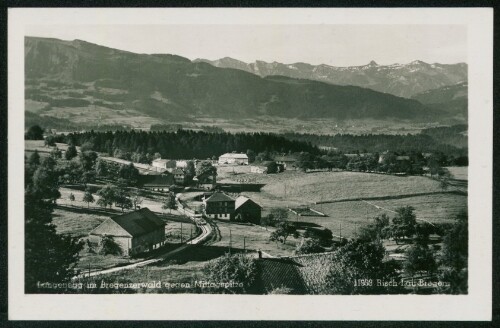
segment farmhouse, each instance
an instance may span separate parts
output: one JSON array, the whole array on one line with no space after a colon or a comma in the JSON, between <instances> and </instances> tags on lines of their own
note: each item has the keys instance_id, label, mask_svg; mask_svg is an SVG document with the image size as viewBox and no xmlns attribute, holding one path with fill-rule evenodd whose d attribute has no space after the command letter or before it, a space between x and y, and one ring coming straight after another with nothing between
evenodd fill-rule
<instances>
[{"instance_id":1,"label":"farmhouse","mask_svg":"<svg viewBox=\"0 0 500 328\"><path fill-rule=\"evenodd\" d=\"M175 160L163 159L159 158L152 161L152 166L158 171L164 171L166 170L171 171L176 168L176 162Z\"/></svg>"},{"instance_id":2,"label":"farmhouse","mask_svg":"<svg viewBox=\"0 0 500 328\"><path fill-rule=\"evenodd\" d=\"M297 161L295 157L291 156L278 156L274 158L276 163L284 166L282 167L287 170L296 170L295 162Z\"/></svg>"},{"instance_id":3,"label":"farmhouse","mask_svg":"<svg viewBox=\"0 0 500 328\"><path fill-rule=\"evenodd\" d=\"M123 255L128 256L152 250L162 246L165 240L165 223L147 208L142 209L122 215L111 217L107 219L89 233L89 239L91 243L99 243L103 236L109 236L113 238L116 243L120 246Z\"/></svg>"},{"instance_id":4,"label":"farmhouse","mask_svg":"<svg viewBox=\"0 0 500 328\"><path fill-rule=\"evenodd\" d=\"M165 191L170 191L170 187L175 184L174 176L167 172L159 175L139 175L139 185L143 188L148 190L164 192Z\"/></svg>"},{"instance_id":5,"label":"farmhouse","mask_svg":"<svg viewBox=\"0 0 500 328\"><path fill-rule=\"evenodd\" d=\"M243 196L239 196L235 201L235 216L241 214L244 221L259 223L261 218L262 207L250 199Z\"/></svg>"},{"instance_id":6,"label":"farmhouse","mask_svg":"<svg viewBox=\"0 0 500 328\"><path fill-rule=\"evenodd\" d=\"M215 192L209 197L203 199L204 211L205 215L210 218L230 220L230 219L234 218L235 204L235 200L225 194L221 192Z\"/></svg>"},{"instance_id":7,"label":"farmhouse","mask_svg":"<svg viewBox=\"0 0 500 328\"><path fill-rule=\"evenodd\" d=\"M174 175L175 183L178 185L184 185L186 181L186 175L183 169L179 168L177 168L172 171L173 177Z\"/></svg>"},{"instance_id":8,"label":"farmhouse","mask_svg":"<svg viewBox=\"0 0 500 328\"><path fill-rule=\"evenodd\" d=\"M220 156L218 162L220 164L231 164L248 165L249 161L248 157L246 154L242 153L227 153Z\"/></svg>"}]
</instances>

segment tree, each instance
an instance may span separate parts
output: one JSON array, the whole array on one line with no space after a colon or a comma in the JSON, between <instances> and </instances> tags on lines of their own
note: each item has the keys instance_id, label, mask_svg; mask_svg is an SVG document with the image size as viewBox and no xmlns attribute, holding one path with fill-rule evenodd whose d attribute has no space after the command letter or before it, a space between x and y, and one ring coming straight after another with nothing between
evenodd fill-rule
<instances>
[{"instance_id":1,"label":"tree","mask_svg":"<svg viewBox=\"0 0 500 328\"><path fill-rule=\"evenodd\" d=\"M308 239L303 239L301 243L296 247L295 253L298 255L304 254L319 253L324 251L323 247L321 247L321 245L318 239L314 238L306 238Z\"/></svg>"},{"instance_id":2,"label":"tree","mask_svg":"<svg viewBox=\"0 0 500 328\"><path fill-rule=\"evenodd\" d=\"M254 259L240 254L231 255L227 253L225 255L216 259L209 261L204 268L206 275L208 281L227 282L233 282L236 284L242 284L245 286L241 289L244 291L253 284L257 275L257 267Z\"/></svg>"},{"instance_id":3,"label":"tree","mask_svg":"<svg viewBox=\"0 0 500 328\"><path fill-rule=\"evenodd\" d=\"M92 203L94 203L95 200L90 190L90 189L87 188L83 196L82 201L87 203L89 209L89 204Z\"/></svg>"},{"instance_id":4,"label":"tree","mask_svg":"<svg viewBox=\"0 0 500 328\"><path fill-rule=\"evenodd\" d=\"M94 166L98 157L97 153L93 151L83 151L83 148L80 154L80 162L84 171L90 171L94 169Z\"/></svg>"},{"instance_id":5,"label":"tree","mask_svg":"<svg viewBox=\"0 0 500 328\"><path fill-rule=\"evenodd\" d=\"M397 215L393 219L393 223L391 227L391 232L392 236L397 242L401 238L407 238L411 237L415 234L416 224L416 216L414 213L414 208L410 206L401 207L396 209Z\"/></svg>"},{"instance_id":6,"label":"tree","mask_svg":"<svg viewBox=\"0 0 500 328\"><path fill-rule=\"evenodd\" d=\"M52 147L57 145L56 144L55 140L56 140L54 135L50 134L49 136L48 134L44 140L44 145L48 147Z\"/></svg>"},{"instance_id":7,"label":"tree","mask_svg":"<svg viewBox=\"0 0 500 328\"><path fill-rule=\"evenodd\" d=\"M70 193L69 198L70 201L73 202L75 201L75 197L73 193Z\"/></svg>"},{"instance_id":8,"label":"tree","mask_svg":"<svg viewBox=\"0 0 500 328\"><path fill-rule=\"evenodd\" d=\"M270 214L271 214L273 219L278 222L282 221L286 221L288 218L289 211L287 209L281 208L274 208L273 211L272 209Z\"/></svg>"},{"instance_id":9,"label":"tree","mask_svg":"<svg viewBox=\"0 0 500 328\"><path fill-rule=\"evenodd\" d=\"M31 192L41 199L47 200L54 203L61 195L59 191L59 177L55 169L55 162L51 157L46 157L34 172L32 179L32 184L28 186Z\"/></svg>"},{"instance_id":10,"label":"tree","mask_svg":"<svg viewBox=\"0 0 500 328\"><path fill-rule=\"evenodd\" d=\"M25 191L25 293L32 293L39 292L37 285L38 282L48 282L57 283L68 282L75 274L74 270L78 261L80 251L83 247L82 243L76 238L66 235L61 235L56 233L55 227L52 223L52 214L54 206L52 196L47 197L40 185L31 185L36 182L38 184L42 182L34 178L28 177L24 181L29 181ZM45 168L40 167L45 170L49 170L51 166L46 164ZM54 188L54 186L49 186L48 189ZM57 175L52 179L57 180Z\"/></svg>"},{"instance_id":11,"label":"tree","mask_svg":"<svg viewBox=\"0 0 500 328\"><path fill-rule=\"evenodd\" d=\"M31 166L36 167L40 164L40 156L37 150L35 150L30 156L28 160L28 164Z\"/></svg>"},{"instance_id":12,"label":"tree","mask_svg":"<svg viewBox=\"0 0 500 328\"><path fill-rule=\"evenodd\" d=\"M73 145L69 145L65 153L65 156L66 160L70 160L77 156L77 150L75 146Z\"/></svg>"},{"instance_id":13,"label":"tree","mask_svg":"<svg viewBox=\"0 0 500 328\"><path fill-rule=\"evenodd\" d=\"M278 223L277 223L276 227L277 229L271 233L270 238L271 241L281 242L282 244L286 243L287 238L291 235L295 238L298 238L299 235L295 226L287 221L282 221Z\"/></svg>"},{"instance_id":14,"label":"tree","mask_svg":"<svg viewBox=\"0 0 500 328\"><path fill-rule=\"evenodd\" d=\"M210 162L206 161L204 161L199 164L196 170L196 176L207 175L212 176L216 176L217 174L217 170Z\"/></svg>"},{"instance_id":15,"label":"tree","mask_svg":"<svg viewBox=\"0 0 500 328\"><path fill-rule=\"evenodd\" d=\"M444 281L449 281L451 286L442 292L453 294L462 294L467 293L468 287L468 216L467 212L463 211L456 216L454 224L447 230L443 239L443 249L440 259L439 277Z\"/></svg>"},{"instance_id":16,"label":"tree","mask_svg":"<svg viewBox=\"0 0 500 328\"><path fill-rule=\"evenodd\" d=\"M101 239L100 244L100 248L99 253L103 255L122 255L122 251L121 247L117 244L113 237L113 236L104 235Z\"/></svg>"},{"instance_id":17,"label":"tree","mask_svg":"<svg viewBox=\"0 0 500 328\"><path fill-rule=\"evenodd\" d=\"M28 140L43 140L43 134L44 130L39 126L37 125L32 125L28 130L25 135L25 139Z\"/></svg>"},{"instance_id":18,"label":"tree","mask_svg":"<svg viewBox=\"0 0 500 328\"><path fill-rule=\"evenodd\" d=\"M385 253L385 249L380 242L368 242L361 240L353 240L334 251L330 260L330 264L322 293L327 294L371 294L396 293L401 291L401 287L397 286L381 286L376 283L378 278L382 281L391 281L398 277L397 269L397 265L393 260L385 262L384 260Z\"/></svg>"},{"instance_id":19,"label":"tree","mask_svg":"<svg viewBox=\"0 0 500 328\"><path fill-rule=\"evenodd\" d=\"M113 203L114 203L116 198L117 190L116 186L110 185L109 184L97 191L97 195L100 197L97 201L97 205L104 207L110 206L111 207Z\"/></svg>"},{"instance_id":20,"label":"tree","mask_svg":"<svg viewBox=\"0 0 500 328\"><path fill-rule=\"evenodd\" d=\"M176 209L176 201L175 196L173 192L169 192L166 197L163 203L162 208L163 209L168 209L170 214L172 209Z\"/></svg>"},{"instance_id":21,"label":"tree","mask_svg":"<svg viewBox=\"0 0 500 328\"><path fill-rule=\"evenodd\" d=\"M118 173L120 178L124 179L126 181L127 185L136 185L139 177L139 173L137 169L133 164L134 163L130 163L130 164L122 166L121 167Z\"/></svg>"},{"instance_id":22,"label":"tree","mask_svg":"<svg viewBox=\"0 0 500 328\"><path fill-rule=\"evenodd\" d=\"M132 202L127 191L125 187L117 187L116 189L114 202L116 206L121 208L123 213L124 209L128 209L132 208Z\"/></svg>"},{"instance_id":23,"label":"tree","mask_svg":"<svg viewBox=\"0 0 500 328\"><path fill-rule=\"evenodd\" d=\"M196 169L195 165L193 161L187 161L187 165L185 170L186 176L186 180L187 180L189 184L195 176L196 174Z\"/></svg>"},{"instance_id":24,"label":"tree","mask_svg":"<svg viewBox=\"0 0 500 328\"><path fill-rule=\"evenodd\" d=\"M427 245L419 244L414 244L409 247L406 251L406 259L403 264L404 269L407 274L411 276L417 273L425 272L428 273L432 273L436 271L437 265L433 255L431 251Z\"/></svg>"},{"instance_id":25,"label":"tree","mask_svg":"<svg viewBox=\"0 0 500 328\"><path fill-rule=\"evenodd\" d=\"M137 210L138 208L142 203L144 199L145 198L141 197L138 189L134 189L130 194L130 198L134 209Z\"/></svg>"},{"instance_id":26,"label":"tree","mask_svg":"<svg viewBox=\"0 0 500 328\"><path fill-rule=\"evenodd\" d=\"M253 150L249 149L248 148L246 153L249 159L249 163L253 163L255 161L256 157L255 152Z\"/></svg>"},{"instance_id":27,"label":"tree","mask_svg":"<svg viewBox=\"0 0 500 328\"><path fill-rule=\"evenodd\" d=\"M361 227L357 236L357 239L368 241L374 241L384 239L388 234L389 221L390 222L389 218L385 213L380 216L376 217L372 219L373 221L369 224Z\"/></svg>"},{"instance_id":28,"label":"tree","mask_svg":"<svg viewBox=\"0 0 500 328\"><path fill-rule=\"evenodd\" d=\"M88 183L92 183L95 182L96 178L96 172L93 170L84 171L81 177L81 182L84 183L85 187Z\"/></svg>"},{"instance_id":29,"label":"tree","mask_svg":"<svg viewBox=\"0 0 500 328\"><path fill-rule=\"evenodd\" d=\"M50 155L54 160L61 159L62 157L62 152L56 147L54 147L51 151Z\"/></svg>"},{"instance_id":30,"label":"tree","mask_svg":"<svg viewBox=\"0 0 500 328\"><path fill-rule=\"evenodd\" d=\"M96 172L99 177L107 177L109 173L109 170L107 162L101 159L98 159L96 163L96 169L95 167Z\"/></svg>"}]
</instances>

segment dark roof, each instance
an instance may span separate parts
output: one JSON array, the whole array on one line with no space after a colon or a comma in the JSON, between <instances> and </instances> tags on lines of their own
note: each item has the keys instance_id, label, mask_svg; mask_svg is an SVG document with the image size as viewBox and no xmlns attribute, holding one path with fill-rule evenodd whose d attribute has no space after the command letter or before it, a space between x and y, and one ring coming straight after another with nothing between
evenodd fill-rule
<instances>
[{"instance_id":1,"label":"dark roof","mask_svg":"<svg viewBox=\"0 0 500 328\"><path fill-rule=\"evenodd\" d=\"M146 187L151 186L170 186L174 184L175 184L174 177L170 174L163 174L161 175L140 175L139 180L140 184Z\"/></svg>"},{"instance_id":2,"label":"dark roof","mask_svg":"<svg viewBox=\"0 0 500 328\"><path fill-rule=\"evenodd\" d=\"M312 254L282 258L262 258L257 260L258 276L255 285L256 289L261 292L268 293L274 289L283 287L291 289L291 293L296 294L319 294L324 286L330 265L332 264L332 253L326 253Z\"/></svg>"},{"instance_id":3,"label":"dark roof","mask_svg":"<svg viewBox=\"0 0 500 328\"><path fill-rule=\"evenodd\" d=\"M165 223L147 208L142 208L142 209L132 212L117 216L111 217L93 230L90 234L99 235L123 236L123 233L118 229L117 225L131 236L134 237L149 233L160 229L164 229Z\"/></svg>"},{"instance_id":4,"label":"dark roof","mask_svg":"<svg viewBox=\"0 0 500 328\"><path fill-rule=\"evenodd\" d=\"M244 196L239 196L235 201L235 209L237 209L246 204L250 204L256 207L257 207L261 208L261 206L250 199Z\"/></svg>"},{"instance_id":5,"label":"dark roof","mask_svg":"<svg viewBox=\"0 0 500 328\"><path fill-rule=\"evenodd\" d=\"M207 199L206 198L206 202L218 202L229 201L233 201L235 200L221 192L215 192L214 194Z\"/></svg>"}]
</instances>

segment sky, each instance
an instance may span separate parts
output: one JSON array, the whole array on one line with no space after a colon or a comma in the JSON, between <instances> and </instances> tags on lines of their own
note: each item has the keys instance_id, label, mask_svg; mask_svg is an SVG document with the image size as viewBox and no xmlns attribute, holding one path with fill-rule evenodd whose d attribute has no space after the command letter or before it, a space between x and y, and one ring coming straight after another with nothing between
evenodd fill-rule
<instances>
[{"instance_id":1,"label":"sky","mask_svg":"<svg viewBox=\"0 0 500 328\"><path fill-rule=\"evenodd\" d=\"M269 62L275 61L287 64L299 62L337 66L351 66L364 65L373 60L380 65L409 62L419 60L430 63L448 63L467 62L467 30L465 25L331 25L324 24L312 25L200 25L187 24L183 25L58 25L26 26L26 36L52 37L67 40L79 39L113 48L139 53L166 53L179 55L191 59L201 58L213 60L225 57L230 57L247 62L262 60Z\"/></svg>"}]
</instances>

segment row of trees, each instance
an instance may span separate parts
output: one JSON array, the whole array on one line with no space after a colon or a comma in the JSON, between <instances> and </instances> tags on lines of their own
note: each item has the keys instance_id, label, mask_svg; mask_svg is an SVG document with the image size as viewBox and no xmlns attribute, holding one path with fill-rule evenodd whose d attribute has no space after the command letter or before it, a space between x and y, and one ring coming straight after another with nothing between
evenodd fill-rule
<instances>
[{"instance_id":1,"label":"row of trees","mask_svg":"<svg viewBox=\"0 0 500 328\"><path fill-rule=\"evenodd\" d=\"M443 153L451 160L458 157L467 156L467 136L465 132L468 130L466 125L458 125L454 126L424 129L420 134L392 135L386 134L375 134L355 135L347 134L325 135L309 134L285 133L284 136L291 140L304 141L314 145L336 149L348 153L358 152L369 153L382 152L388 150L405 153L413 151L422 153Z\"/></svg>"}]
</instances>

